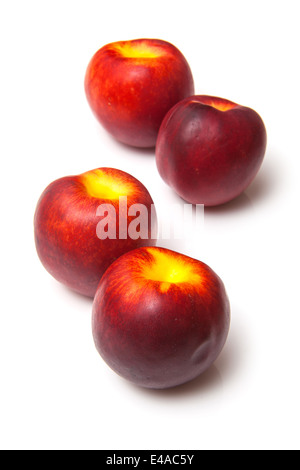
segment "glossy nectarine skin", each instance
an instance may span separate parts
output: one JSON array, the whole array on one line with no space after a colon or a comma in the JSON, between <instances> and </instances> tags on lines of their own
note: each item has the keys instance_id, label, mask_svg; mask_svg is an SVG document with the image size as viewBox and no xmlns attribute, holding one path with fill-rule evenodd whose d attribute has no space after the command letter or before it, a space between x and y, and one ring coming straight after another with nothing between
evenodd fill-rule
<instances>
[{"instance_id":1,"label":"glossy nectarine skin","mask_svg":"<svg viewBox=\"0 0 300 470\"><path fill-rule=\"evenodd\" d=\"M193 204L203 204L207 206L213 206L225 203L240 195L252 182L260 168L265 154L267 138L264 124L260 116L253 110L221 98L208 96L197 95L188 98L175 105L167 114L164 119L159 132L156 149L156 159L158 170L163 180L177 192L186 201Z\"/></svg>"},{"instance_id":2,"label":"glossy nectarine skin","mask_svg":"<svg viewBox=\"0 0 300 470\"><path fill-rule=\"evenodd\" d=\"M101 279L94 301L93 312L93 334L96 347L101 356L112 369L122 377L143 387L162 389L172 387L189 381L201 374L216 360L224 345L228 334L230 321L230 310L229 303L222 280L204 263L163 248L144 247L125 254L111 265Z\"/></svg>"},{"instance_id":3,"label":"glossy nectarine skin","mask_svg":"<svg viewBox=\"0 0 300 470\"><path fill-rule=\"evenodd\" d=\"M117 177L124 182L124 192L128 187L127 206L137 203L144 204L149 210L148 231L148 239L118 239L100 239L97 235L97 225L101 219L97 214L97 210L100 204L112 204L116 209L117 235L119 226L119 199L102 199L91 195L85 186L86 176L94 178L92 182L95 187L95 171L76 176L65 177L55 181L48 186L41 196L36 209L34 221L35 240L37 252L42 263L49 273L57 280L81 294L93 297L101 277L112 262L126 252L141 246L156 244L155 240L151 238L151 227L150 223L152 199L146 188L134 177L122 171L109 168L102 168L100 173L104 175L104 181L109 176L109 182L113 182ZM134 217L128 217L129 224Z\"/></svg>"},{"instance_id":4,"label":"glossy nectarine skin","mask_svg":"<svg viewBox=\"0 0 300 470\"><path fill-rule=\"evenodd\" d=\"M102 47L92 58L87 68L85 79L85 90L88 102L95 116L108 132L118 140L129 145L139 147L154 147L160 125L167 111L177 102L194 93L193 79L189 65L180 51L170 43L155 39L138 39L136 40L115 42Z\"/></svg>"}]
</instances>

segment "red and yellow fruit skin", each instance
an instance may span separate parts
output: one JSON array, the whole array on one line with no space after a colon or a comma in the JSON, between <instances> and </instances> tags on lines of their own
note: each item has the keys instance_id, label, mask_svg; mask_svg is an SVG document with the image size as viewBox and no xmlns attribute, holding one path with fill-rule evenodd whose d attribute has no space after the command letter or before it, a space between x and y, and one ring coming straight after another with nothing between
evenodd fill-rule
<instances>
[{"instance_id":1,"label":"red and yellow fruit skin","mask_svg":"<svg viewBox=\"0 0 300 470\"><path fill-rule=\"evenodd\" d=\"M226 341L230 323L230 310L228 298L222 281L208 266L201 262L164 248L150 248L144 247L125 254L110 266L101 280L94 300L92 322L94 339L97 350L109 366L122 377L136 384L147 388L162 389L177 386L193 379L207 370L219 355ZM142 273L152 262L158 251L169 257L179 259L189 267L199 278L199 282L166 285L159 282L144 279Z\"/></svg>"},{"instance_id":2,"label":"red and yellow fruit skin","mask_svg":"<svg viewBox=\"0 0 300 470\"><path fill-rule=\"evenodd\" d=\"M265 154L267 139L265 126L260 116L250 108L238 105L230 101L216 97L197 95L188 98L175 105L167 114L164 119L159 132L156 149L156 161L158 170L163 180L176 191L178 195L186 201L193 204L203 204L207 206L215 206L231 201L243 192L252 182L260 168Z\"/></svg>"},{"instance_id":3,"label":"red and yellow fruit skin","mask_svg":"<svg viewBox=\"0 0 300 470\"><path fill-rule=\"evenodd\" d=\"M190 67L181 52L173 45L165 41L154 39L138 39L130 41L122 41L109 44L101 48L92 58L87 68L85 79L85 90L88 102L95 116L106 130L122 143L137 147L154 147L160 125L167 111L177 102L194 93L194 84ZM126 48L153 48L160 54L156 57L127 57L119 49Z\"/></svg>"},{"instance_id":4,"label":"red and yellow fruit skin","mask_svg":"<svg viewBox=\"0 0 300 470\"><path fill-rule=\"evenodd\" d=\"M134 177L122 171L110 168L100 169L112 177L116 175L122 178L134 188L134 192L127 197L127 208L135 203L144 204L148 209L148 239L103 239L99 239L96 232L97 225L102 218L95 214L100 204L113 204L116 210L117 234L119 227L119 200L103 200L90 196L86 191L82 182L82 175L66 177L56 180L47 187L41 196L36 209L34 220L34 226L35 242L38 255L46 270L57 280L78 293L93 298L101 277L112 262L128 251L143 246L156 244L155 238L151 238L151 223L150 225L152 199L146 188ZM127 217L128 224L135 217Z\"/></svg>"}]
</instances>

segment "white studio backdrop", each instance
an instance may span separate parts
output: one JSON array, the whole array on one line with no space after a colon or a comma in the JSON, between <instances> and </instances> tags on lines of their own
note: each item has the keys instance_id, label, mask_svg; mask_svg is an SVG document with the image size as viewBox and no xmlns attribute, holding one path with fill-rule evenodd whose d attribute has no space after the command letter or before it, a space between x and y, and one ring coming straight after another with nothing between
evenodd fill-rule
<instances>
[{"instance_id":1,"label":"white studio backdrop","mask_svg":"<svg viewBox=\"0 0 300 470\"><path fill-rule=\"evenodd\" d=\"M299 108L299 35L297 1L189 1L115 2L55 0L51 2L2 0L0 6L1 84L0 89L1 223L0 410L0 448L7 449L291 449L299 448L299 340L300 316L298 295L299 271ZM139 389L114 374L97 354L91 336L91 300L81 297L58 284L44 269L36 255L33 238L33 215L38 198L46 186L55 179L104 166L120 168L138 178L149 189L161 218L168 217L168 206L180 201L158 176L153 151L128 148L113 140L96 121L87 104L83 87L85 69L93 53L108 42L141 37L155 37L174 43L187 58L194 76L196 93L220 96L253 108L263 117L268 133L268 148L263 166L257 178L242 196L226 206L205 210L203 229L199 235L183 240L162 240L160 244L202 260L211 266L223 279L231 302L232 320L230 335L223 353L210 370L197 380L172 390L154 391Z\"/></svg>"}]
</instances>

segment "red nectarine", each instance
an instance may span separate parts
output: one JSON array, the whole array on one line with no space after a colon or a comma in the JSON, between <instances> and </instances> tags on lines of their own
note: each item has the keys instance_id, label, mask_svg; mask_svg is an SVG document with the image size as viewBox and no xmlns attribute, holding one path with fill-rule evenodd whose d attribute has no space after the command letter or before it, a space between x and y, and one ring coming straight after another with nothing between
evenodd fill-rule
<instances>
[{"instance_id":1,"label":"red nectarine","mask_svg":"<svg viewBox=\"0 0 300 470\"><path fill-rule=\"evenodd\" d=\"M141 386L152 388L167 388L187 382L201 374L216 360L224 345L228 334L230 321L230 310L229 303L222 280L206 265L199 261L167 249L155 247L143 247L125 254L116 260L108 269L100 281L94 300L93 311L93 336L97 350L109 366L121 376Z\"/></svg>"},{"instance_id":2,"label":"red nectarine","mask_svg":"<svg viewBox=\"0 0 300 470\"><path fill-rule=\"evenodd\" d=\"M35 212L34 225L36 247L41 262L51 275L59 281L76 291L87 296L93 297L101 277L110 264L127 251L143 246L155 244L155 235L156 216L152 199L147 189L134 177L120 170L109 168L101 168L76 176L65 177L55 181L46 188L39 201ZM137 212L128 209L138 207L137 204L148 209L140 213L139 222L146 228L143 235L128 236L129 225L135 223Z\"/></svg>"},{"instance_id":3,"label":"red nectarine","mask_svg":"<svg viewBox=\"0 0 300 470\"><path fill-rule=\"evenodd\" d=\"M189 65L180 51L174 46L168 42L156 39L137 39L128 41L121 41L105 45L93 56L87 68L85 79L85 90L88 102L96 117L106 130L123 143L138 147L154 147L160 125L167 111L177 102L194 93L193 77Z\"/></svg>"},{"instance_id":4,"label":"red nectarine","mask_svg":"<svg viewBox=\"0 0 300 470\"><path fill-rule=\"evenodd\" d=\"M261 118L253 109L239 105L230 101L218 97L196 95L187 98L178 103L166 114L159 131L156 148L156 159L158 171L165 182L170 186L186 201L193 204L203 204L207 206L213 206L225 203L240 195L251 183L259 170L265 154L267 137L265 127Z\"/></svg>"}]
</instances>

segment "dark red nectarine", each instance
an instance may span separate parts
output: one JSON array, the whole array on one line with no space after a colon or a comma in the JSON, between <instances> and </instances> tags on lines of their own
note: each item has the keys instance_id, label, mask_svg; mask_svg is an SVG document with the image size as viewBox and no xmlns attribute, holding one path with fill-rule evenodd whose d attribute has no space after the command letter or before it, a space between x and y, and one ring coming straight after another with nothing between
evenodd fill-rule
<instances>
[{"instance_id":1,"label":"dark red nectarine","mask_svg":"<svg viewBox=\"0 0 300 470\"><path fill-rule=\"evenodd\" d=\"M122 256L110 266L100 281L94 301L93 310L93 335L96 347L101 356L112 369L121 376L141 386L151 388L168 388L187 382L202 374L218 357L225 343L228 334L230 321L230 310L229 303L222 280L204 263L186 256L163 248L143 247L132 251Z\"/></svg>"},{"instance_id":2,"label":"dark red nectarine","mask_svg":"<svg viewBox=\"0 0 300 470\"><path fill-rule=\"evenodd\" d=\"M264 124L260 116L252 109L218 97L195 95L187 98L176 104L166 115L160 128L156 148L156 159L158 171L165 182L170 186L186 201L193 204L203 204L207 206L213 206L225 203L237 197L250 185L260 168L265 154L267 138Z\"/></svg>"}]
</instances>

